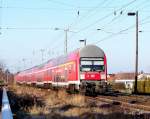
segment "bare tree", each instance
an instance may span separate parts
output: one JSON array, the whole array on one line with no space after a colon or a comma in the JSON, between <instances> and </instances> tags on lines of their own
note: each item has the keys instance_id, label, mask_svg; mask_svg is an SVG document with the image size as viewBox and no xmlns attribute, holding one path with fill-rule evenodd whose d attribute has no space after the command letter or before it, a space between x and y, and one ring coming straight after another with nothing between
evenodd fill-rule
<instances>
[{"instance_id":1,"label":"bare tree","mask_svg":"<svg viewBox=\"0 0 150 119\"><path fill-rule=\"evenodd\" d=\"M7 70L5 65L1 60L0 62L0 85L3 85L5 83L13 83L13 77L14 79L13 75L13 73L12 75L8 69Z\"/></svg>"},{"instance_id":2,"label":"bare tree","mask_svg":"<svg viewBox=\"0 0 150 119\"><path fill-rule=\"evenodd\" d=\"M4 81L4 74L5 76L4 71L4 64L1 60L0 63L0 83L2 84Z\"/></svg>"}]
</instances>

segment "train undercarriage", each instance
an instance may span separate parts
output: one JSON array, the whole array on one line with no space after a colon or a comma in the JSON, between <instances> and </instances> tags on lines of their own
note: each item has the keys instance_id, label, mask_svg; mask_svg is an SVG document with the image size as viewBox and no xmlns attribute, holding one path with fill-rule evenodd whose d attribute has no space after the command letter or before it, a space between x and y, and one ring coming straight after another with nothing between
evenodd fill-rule
<instances>
[{"instance_id":1,"label":"train undercarriage","mask_svg":"<svg viewBox=\"0 0 150 119\"><path fill-rule=\"evenodd\" d=\"M103 80L99 81L81 81L80 90L80 92L86 94L91 94L89 95L94 94L92 95L99 94L106 94L104 93L112 91L111 86L105 81L101 81Z\"/></svg>"},{"instance_id":2,"label":"train undercarriage","mask_svg":"<svg viewBox=\"0 0 150 119\"><path fill-rule=\"evenodd\" d=\"M112 91L111 87L107 82L106 80L100 80L96 81L90 80L80 80L80 85L74 84L70 84L62 86L58 85L53 85L50 83L40 83L40 86L38 82L37 84L35 83L30 83L31 86L42 88L51 89L55 89L53 90L58 89L66 89L67 92L72 93L80 93L90 95L104 94ZM30 84L25 84L28 85Z\"/></svg>"}]
</instances>

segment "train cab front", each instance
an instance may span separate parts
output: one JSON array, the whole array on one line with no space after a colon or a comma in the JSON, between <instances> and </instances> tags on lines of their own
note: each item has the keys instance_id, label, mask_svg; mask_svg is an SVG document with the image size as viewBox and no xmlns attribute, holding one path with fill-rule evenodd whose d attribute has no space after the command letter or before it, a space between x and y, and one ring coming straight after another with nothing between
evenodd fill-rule
<instances>
[{"instance_id":1,"label":"train cab front","mask_svg":"<svg viewBox=\"0 0 150 119\"><path fill-rule=\"evenodd\" d=\"M95 93L101 93L105 92L106 88L105 88L107 84L106 82L107 78L107 69L106 58L104 52L99 48L95 46L88 46L90 47L86 47L85 46L86 50L84 49L84 53L82 50L81 55L83 57L80 57L80 85L81 89L85 91L86 92ZM86 54L85 52L86 51Z\"/></svg>"}]
</instances>

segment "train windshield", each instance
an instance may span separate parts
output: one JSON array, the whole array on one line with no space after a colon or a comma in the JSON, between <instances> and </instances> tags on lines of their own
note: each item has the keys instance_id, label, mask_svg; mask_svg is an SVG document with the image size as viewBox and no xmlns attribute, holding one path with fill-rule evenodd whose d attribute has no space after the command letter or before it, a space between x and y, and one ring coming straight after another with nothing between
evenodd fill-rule
<instances>
[{"instance_id":1,"label":"train windshield","mask_svg":"<svg viewBox=\"0 0 150 119\"><path fill-rule=\"evenodd\" d=\"M100 71L104 71L104 60L101 58L95 59L91 59L87 58L89 59L81 59L80 64L80 71L84 72L85 71L94 71L95 72Z\"/></svg>"}]
</instances>

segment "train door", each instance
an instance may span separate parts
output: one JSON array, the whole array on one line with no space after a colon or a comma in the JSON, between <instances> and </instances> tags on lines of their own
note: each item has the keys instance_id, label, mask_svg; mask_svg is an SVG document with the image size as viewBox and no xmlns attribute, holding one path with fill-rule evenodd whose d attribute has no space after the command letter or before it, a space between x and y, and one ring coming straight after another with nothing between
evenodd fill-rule
<instances>
[{"instance_id":1,"label":"train door","mask_svg":"<svg viewBox=\"0 0 150 119\"><path fill-rule=\"evenodd\" d=\"M55 71L56 70L52 69L52 82L55 83Z\"/></svg>"},{"instance_id":2,"label":"train door","mask_svg":"<svg viewBox=\"0 0 150 119\"><path fill-rule=\"evenodd\" d=\"M57 70L59 69L53 69L52 72L52 80L53 86L54 86L58 87L59 83Z\"/></svg>"},{"instance_id":3,"label":"train door","mask_svg":"<svg viewBox=\"0 0 150 119\"><path fill-rule=\"evenodd\" d=\"M66 65L64 68L65 69L64 72L65 82L68 82L68 70Z\"/></svg>"}]
</instances>

